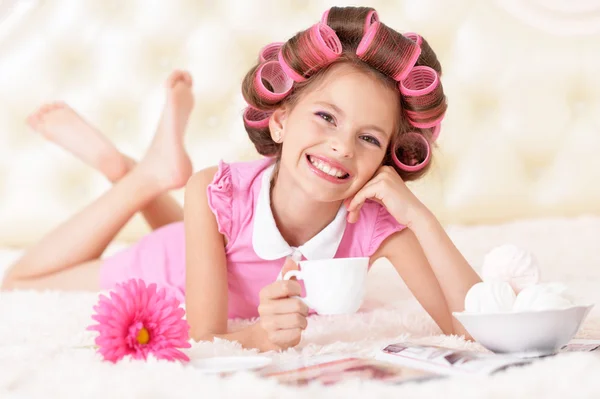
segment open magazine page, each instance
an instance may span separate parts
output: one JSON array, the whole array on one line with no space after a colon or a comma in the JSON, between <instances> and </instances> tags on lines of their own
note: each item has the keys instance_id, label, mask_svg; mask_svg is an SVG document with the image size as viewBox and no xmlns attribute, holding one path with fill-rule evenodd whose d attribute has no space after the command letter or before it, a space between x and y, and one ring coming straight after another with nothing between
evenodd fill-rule
<instances>
[{"instance_id":1,"label":"open magazine page","mask_svg":"<svg viewBox=\"0 0 600 399\"><path fill-rule=\"evenodd\" d=\"M386 361L405 366L417 368L445 375L458 375L491 374L509 367L528 364L532 361L514 357L489 353L484 353L433 346L426 346L404 343L389 345L377 354L376 359Z\"/></svg>"},{"instance_id":2,"label":"open magazine page","mask_svg":"<svg viewBox=\"0 0 600 399\"><path fill-rule=\"evenodd\" d=\"M596 339L573 339L566 345L560 349L559 353L572 352L596 352L600 353L600 340Z\"/></svg>"},{"instance_id":3,"label":"open magazine page","mask_svg":"<svg viewBox=\"0 0 600 399\"><path fill-rule=\"evenodd\" d=\"M420 381L440 377L440 375L421 370L369 359L346 357L348 358L312 358L309 363L305 363L299 367L297 361L286 364L281 364L261 370L261 376L276 379L282 383L296 385L305 385L313 383L319 383L325 385L331 385L347 379L374 380L394 384L412 381Z\"/></svg>"}]
</instances>

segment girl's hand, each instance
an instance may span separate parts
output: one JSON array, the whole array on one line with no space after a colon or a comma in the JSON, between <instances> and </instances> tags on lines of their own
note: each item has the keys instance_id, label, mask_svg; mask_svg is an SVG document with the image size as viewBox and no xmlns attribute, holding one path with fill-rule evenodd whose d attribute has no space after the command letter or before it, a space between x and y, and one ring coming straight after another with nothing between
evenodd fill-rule
<instances>
[{"instance_id":1,"label":"girl's hand","mask_svg":"<svg viewBox=\"0 0 600 399\"><path fill-rule=\"evenodd\" d=\"M410 227L416 216L426 208L406 185L392 166L382 166L371 180L364 185L352 198L348 198L344 202L349 212L347 218L348 222L355 223L358 219L362 206L367 199L371 199L383 205L394 218L401 224Z\"/></svg>"},{"instance_id":2,"label":"girl's hand","mask_svg":"<svg viewBox=\"0 0 600 399\"><path fill-rule=\"evenodd\" d=\"M255 331L258 342L256 346L264 350L283 350L295 346L300 342L302 332L307 326L308 306L299 299L291 297L301 295L301 286L296 280L278 280L263 288L260 293L260 303L258 310L260 317L260 322L255 325L259 331ZM292 259L288 258L282 270L282 277L289 271L298 268Z\"/></svg>"}]
</instances>

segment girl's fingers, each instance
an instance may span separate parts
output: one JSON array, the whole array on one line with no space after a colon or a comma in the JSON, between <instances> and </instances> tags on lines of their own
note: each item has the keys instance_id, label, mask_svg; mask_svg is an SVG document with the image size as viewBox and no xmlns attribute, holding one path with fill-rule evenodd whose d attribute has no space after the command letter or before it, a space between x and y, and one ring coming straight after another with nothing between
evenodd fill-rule
<instances>
[{"instance_id":1,"label":"girl's fingers","mask_svg":"<svg viewBox=\"0 0 600 399\"><path fill-rule=\"evenodd\" d=\"M308 306L304 302L297 298L287 298L270 301L267 301L260 304L258 310L261 317L265 316L283 314L293 313L297 313L304 316L308 316Z\"/></svg>"},{"instance_id":2,"label":"girl's fingers","mask_svg":"<svg viewBox=\"0 0 600 399\"><path fill-rule=\"evenodd\" d=\"M293 296L301 296L301 286L297 281L293 280L278 280L265 287L261 290L259 295L261 303L272 300L283 298L287 298Z\"/></svg>"},{"instance_id":3,"label":"girl's fingers","mask_svg":"<svg viewBox=\"0 0 600 399\"><path fill-rule=\"evenodd\" d=\"M356 209L349 213L347 217L347 221L350 223L356 223L359 218L361 207L362 209L362 204L360 204Z\"/></svg>"},{"instance_id":4,"label":"girl's fingers","mask_svg":"<svg viewBox=\"0 0 600 399\"><path fill-rule=\"evenodd\" d=\"M268 337L271 342L277 345L284 350L290 347L293 347L300 343L302 336L302 328L294 328L292 329L284 329L271 331L268 333Z\"/></svg>"},{"instance_id":5,"label":"girl's fingers","mask_svg":"<svg viewBox=\"0 0 600 399\"><path fill-rule=\"evenodd\" d=\"M266 331L271 331L293 329L298 328L304 330L307 326L307 319L305 316L298 313L290 313L286 314L274 315L269 316L261 317L261 323Z\"/></svg>"},{"instance_id":6,"label":"girl's fingers","mask_svg":"<svg viewBox=\"0 0 600 399\"><path fill-rule=\"evenodd\" d=\"M350 213L358 209L359 210L363 203L368 199L376 196L376 190L372 187L375 186L371 183L367 183L354 197L350 203L348 209Z\"/></svg>"},{"instance_id":7,"label":"girl's fingers","mask_svg":"<svg viewBox=\"0 0 600 399\"><path fill-rule=\"evenodd\" d=\"M343 202L343 206L347 208L349 207L350 202L351 202L353 197L348 197L350 198L346 198Z\"/></svg>"}]
</instances>

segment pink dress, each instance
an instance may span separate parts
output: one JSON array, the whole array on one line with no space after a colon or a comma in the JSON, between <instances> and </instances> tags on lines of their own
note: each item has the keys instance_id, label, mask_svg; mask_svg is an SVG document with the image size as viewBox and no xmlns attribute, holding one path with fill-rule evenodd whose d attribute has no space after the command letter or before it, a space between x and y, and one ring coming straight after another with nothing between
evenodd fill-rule
<instances>
[{"instance_id":1,"label":"pink dress","mask_svg":"<svg viewBox=\"0 0 600 399\"><path fill-rule=\"evenodd\" d=\"M291 256L295 259L320 259L352 257L370 257L387 237L404 228L379 204L369 201L362 207L358 222L354 224L346 223L346 209L342 207L333 221L314 237L300 247L295 248L288 245L277 229L270 207L269 184L274 167L271 159L266 158L261 160L228 164L221 162L213 181L207 190L209 204L216 217L220 232L226 236L228 242L225 248L227 262L229 297L228 318L252 318L258 316L259 293L262 288L276 280L287 256ZM137 243L105 259L100 272L100 284L102 289L111 289L115 284L133 278L141 278L147 283L157 283L184 304L185 288L185 242L183 222L176 222L162 227L148 234Z\"/></svg>"}]
</instances>

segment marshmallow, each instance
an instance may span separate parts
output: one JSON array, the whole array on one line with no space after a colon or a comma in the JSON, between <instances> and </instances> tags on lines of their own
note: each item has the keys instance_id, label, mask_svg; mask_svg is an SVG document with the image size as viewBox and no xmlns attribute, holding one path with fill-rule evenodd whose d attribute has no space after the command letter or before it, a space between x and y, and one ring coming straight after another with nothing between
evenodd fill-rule
<instances>
[{"instance_id":1,"label":"marshmallow","mask_svg":"<svg viewBox=\"0 0 600 399\"><path fill-rule=\"evenodd\" d=\"M515 300L513 308L514 312L527 311L535 311L564 308L569 307L574 305L573 300L566 292L567 288L564 284L556 283L547 283L545 284L539 284L527 287L520 291Z\"/></svg>"},{"instance_id":2,"label":"marshmallow","mask_svg":"<svg viewBox=\"0 0 600 399\"><path fill-rule=\"evenodd\" d=\"M516 295L508 282L496 281L479 282L470 288L465 297L465 312L482 313L509 312L512 310Z\"/></svg>"},{"instance_id":3,"label":"marshmallow","mask_svg":"<svg viewBox=\"0 0 600 399\"><path fill-rule=\"evenodd\" d=\"M485 281L503 281L509 283L515 293L519 293L523 289L539 282L540 278L540 272L537 261L531 253L512 244L506 244L493 249L485 256L482 268L482 279Z\"/></svg>"}]
</instances>

